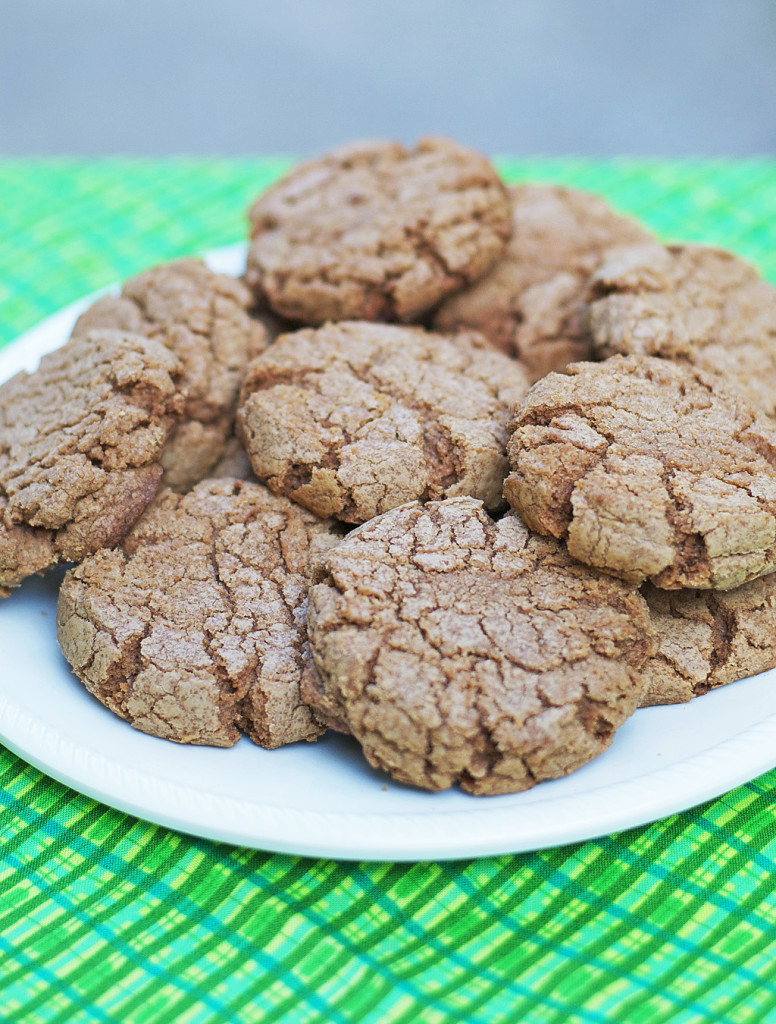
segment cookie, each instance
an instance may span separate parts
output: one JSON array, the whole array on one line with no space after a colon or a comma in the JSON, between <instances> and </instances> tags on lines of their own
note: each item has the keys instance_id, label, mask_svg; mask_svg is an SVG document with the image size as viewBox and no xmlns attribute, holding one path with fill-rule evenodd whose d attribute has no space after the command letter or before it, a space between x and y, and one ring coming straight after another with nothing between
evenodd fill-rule
<instances>
[{"instance_id":1,"label":"cookie","mask_svg":"<svg viewBox=\"0 0 776 1024\"><path fill-rule=\"evenodd\" d=\"M505 482L504 495L533 530L566 539L572 556L637 584L648 578L660 588L731 589L776 568L776 425L702 371L657 358L617 356L602 363L573 363L566 375L552 374L535 384L517 411L508 449L512 472Z\"/></svg>"},{"instance_id":2,"label":"cookie","mask_svg":"<svg viewBox=\"0 0 776 1024\"><path fill-rule=\"evenodd\" d=\"M513 405L528 389L521 365L492 349L480 335L440 336L414 328L357 321L334 324L284 335L249 367L237 417L237 429L256 475L276 493L284 494L322 516L335 516L347 522L362 522L407 501L467 494L483 499L489 507L499 506L506 467L506 429Z\"/></svg>"},{"instance_id":3,"label":"cookie","mask_svg":"<svg viewBox=\"0 0 776 1024\"><path fill-rule=\"evenodd\" d=\"M113 331L96 331L84 338L74 340L42 359L36 373L20 373L0 387L0 587L5 591L59 561L78 561L99 548L114 545L136 521L155 494L162 472L159 459L184 400L176 385L181 363L165 346L139 336Z\"/></svg>"},{"instance_id":4,"label":"cookie","mask_svg":"<svg viewBox=\"0 0 776 1024\"><path fill-rule=\"evenodd\" d=\"M602 198L585 192L550 185L522 184L508 189L512 203L513 233L505 254L481 280L444 301L434 315L433 328L446 332L465 329L482 331L497 348L524 361L533 381L574 361L591 358L592 340L587 320L586 284L610 246L633 244L649 240L652 236L634 220L615 213Z\"/></svg>"},{"instance_id":5,"label":"cookie","mask_svg":"<svg viewBox=\"0 0 776 1024\"><path fill-rule=\"evenodd\" d=\"M77 320L72 336L81 337L96 327L116 327L156 339L169 347L183 363L182 386L187 396L184 415L176 427L162 458L165 485L184 491L206 475L220 457L227 437L232 431L235 407L247 362L263 350L268 342L265 326L246 312L254 300L244 282L210 271L199 259L185 259L153 268L126 282L120 297L104 297Z\"/></svg>"},{"instance_id":6,"label":"cookie","mask_svg":"<svg viewBox=\"0 0 776 1024\"><path fill-rule=\"evenodd\" d=\"M309 562L338 540L337 527L272 494L259 484L226 479L202 482L186 495L164 490L119 548L98 553L67 574L61 589L58 610L58 637L64 654L91 694L142 732L183 743L232 746L245 730L254 741L268 748L318 736L322 729L299 698L299 681L308 659L305 627Z\"/></svg>"},{"instance_id":7,"label":"cookie","mask_svg":"<svg viewBox=\"0 0 776 1024\"><path fill-rule=\"evenodd\" d=\"M38 529L17 523L13 523L7 513L8 500L0 492L0 598L9 597L13 588L18 586L29 576L42 573L58 560L53 541L51 531Z\"/></svg>"},{"instance_id":8,"label":"cookie","mask_svg":"<svg viewBox=\"0 0 776 1024\"><path fill-rule=\"evenodd\" d=\"M615 354L650 355L684 362L720 376L728 387L735 387L753 406L770 416L776 415L776 290L759 276L755 268L733 254L720 249L698 245L662 246L655 244L620 250L611 254L589 282L593 297L589 320L597 354L602 358Z\"/></svg>"},{"instance_id":9,"label":"cookie","mask_svg":"<svg viewBox=\"0 0 776 1024\"><path fill-rule=\"evenodd\" d=\"M645 584L641 591L648 604L658 644L657 652L643 666L642 673L647 680L647 689L640 706L685 702L713 688L739 680L776 666L776 573L771 573L729 591L693 590L664 591Z\"/></svg>"},{"instance_id":10,"label":"cookie","mask_svg":"<svg viewBox=\"0 0 776 1024\"><path fill-rule=\"evenodd\" d=\"M401 781L437 791L454 785L480 795L514 792L569 773L608 748L615 731L637 706L644 687L638 669L653 649L648 609L637 591L573 561L558 542L531 534L514 513L495 523L476 500L461 498L397 508L354 531L323 558L310 589L309 634L316 672L306 679L302 694L330 726L354 734L370 763Z\"/></svg>"},{"instance_id":11,"label":"cookie","mask_svg":"<svg viewBox=\"0 0 776 1024\"><path fill-rule=\"evenodd\" d=\"M330 151L318 159L299 166L258 198L249 211L251 241L245 278L274 312L304 324L318 325L330 320L356 319L409 322L416 319L445 296L481 276L502 254L512 229L507 191L486 158L447 139L425 138L411 152L395 142L361 142Z\"/></svg>"}]
</instances>

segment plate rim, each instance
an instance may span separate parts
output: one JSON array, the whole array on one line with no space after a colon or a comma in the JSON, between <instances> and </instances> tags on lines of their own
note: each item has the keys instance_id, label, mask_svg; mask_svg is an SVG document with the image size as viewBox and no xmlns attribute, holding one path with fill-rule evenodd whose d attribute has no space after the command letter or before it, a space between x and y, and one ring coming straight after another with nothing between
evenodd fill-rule
<instances>
[{"instance_id":1,"label":"plate rim","mask_svg":"<svg viewBox=\"0 0 776 1024\"><path fill-rule=\"evenodd\" d=\"M434 861L520 853L577 843L644 825L694 807L760 775L775 765L776 713L731 737L672 765L630 779L505 810L498 797L475 797L471 809L430 812L345 812L295 808L237 799L157 777L102 755L55 730L0 693L0 740L22 759L73 790L146 821L200 838L279 853L353 861ZM423 818L423 832L386 838L386 828ZM524 835L515 837L508 818L520 814ZM577 819L570 835L562 812L571 808ZM578 823L579 815L589 809L594 812L587 827ZM693 781L693 797L675 783ZM612 797L601 811L600 793ZM109 780L101 785L93 782L94 778ZM220 826L214 816L228 819ZM318 838L322 829L328 838Z\"/></svg>"}]
</instances>

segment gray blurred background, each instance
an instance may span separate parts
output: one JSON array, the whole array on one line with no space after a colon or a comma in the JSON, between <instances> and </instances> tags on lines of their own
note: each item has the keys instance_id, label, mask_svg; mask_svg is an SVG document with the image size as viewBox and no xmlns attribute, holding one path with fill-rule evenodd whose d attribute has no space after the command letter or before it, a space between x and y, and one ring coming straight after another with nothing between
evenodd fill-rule
<instances>
[{"instance_id":1,"label":"gray blurred background","mask_svg":"<svg viewBox=\"0 0 776 1024\"><path fill-rule=\"evenodd\" d=\"M131 0L0 0L0 155L97 154L310 154L350 138L388 136L410 142L425 132L448 134L491 153L609 155L767 155L776 153L776 0L272 0Z\"/></svg>"}]
</instances>

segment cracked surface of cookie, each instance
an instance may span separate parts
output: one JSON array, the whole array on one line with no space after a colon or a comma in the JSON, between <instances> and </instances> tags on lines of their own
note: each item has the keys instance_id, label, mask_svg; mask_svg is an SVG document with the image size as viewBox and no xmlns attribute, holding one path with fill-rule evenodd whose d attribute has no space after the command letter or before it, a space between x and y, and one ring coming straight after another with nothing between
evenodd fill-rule
<instances>
[{"instance_id":1,"label":"cracked surface of cookie","mask_svg":"<svg viewBox=\"0 0 776 1024\"><path fill-rule=\"evenodd\" d=\"M307 662L306 619L309 563L339 539L338 527L269 492L260 484L225 479L203 481L185 496L165 489L118 549L99 552L68 573L59 594L58 637L65 656L91 693L139 730L182 743L232 746L244 729L254 741L268 748L318 736L322 729L299 697L299 680Z\"/></svg>"},{"instance_id":2,"label":"cracked surface of cookie","mask_svg":"<svg viewBox=\"0 0 776 1024\"><path fill-rule=\"evenodd\" d=\"M136 521L155 494L162 471L159 460L183 400L176 384L181 363L166 347L143 337L114 331L95 331L84 339L76 339L42 359L35 373L20 373L0 387L0 588L6 590L59 561L77 561L99 548L115 544Z\"/></svg>"},{"instance_id":3,"label":"cracked surface of cookie","mask_svg":"<svg viewBox=\"0 0 776 1024\"><path fill-rule=\"evenodd\" d=\"M712 689L776 667L776 574L771 573L729 591L693 590L664 591L647 584L641 589L649 607L658 646L656 654L647 660L642 671L647 680L647 687L641 706L681 703Z\"/></svg>"},{"instance_id":4,"label":"cracked surface of cookie","mask_svg":"<svg viewBox=\"0 0 776 1024\"><path fill-rule=\"evenodd\" d=\"M520 184L509 189L513 215L513 234L503 258L481 279L443 302L434 315L433 328L446 332L465 329L482 331L497 348L524 361L533 381L574 361L591 358L592 340L588 324L587 281L609 247L644 242L652 238L646 229L630 218L618 214L598 195L546 184Z\"/></svg>"},{"instance_id":5,"label":"cracked surface of cookie","mask_svg":"<svg viewBox=\"0 0 776 1024\"><path fill-rule=\"evenodd\" d=\"M470 494L494 508L502 502L501 487L508 468L505 455L506 427L514 404L529 386L521 365L496 351L479 335L440 336L415 328L363 322L344 322L284 335L249 367L237 417L237 428L256 475L275 492L285 494L322 516L335 516L347 522L361 522L409 500Z\"/></svg>"},{"instance_id":6,"label":"cracked surface of cookie","mask_svg":"<svg viewBox=\"0 0 776 1024\"><path fill-rule=\"evenodd\" d=\"M251 240L245 279L277 314L314 326L330 320L357 319L406 322L416 319L446 295L481 276L502 253L512 228L507 191L486 158L445 138L425 138L411 152L395 142L361 142L336 149L296 168L257 199L250 210Z\"/></svg>"},{"instance_id":7,"label":"cracked surface of cookie","mask_svg":"<svg viewBox=\"0 0 776 1024\"><path fill-rule=\"evenodd\" d=\"M730 252L701 245L662 246L655 244L612 251L590 281L590 294L596 299L591 304L590 323L597 354L603 358L616 354L650 355L685 362L721 376L728 387L735 387L752 404L767 415L776 416L776 289L759 276L755 268Z\"/></svg>"},{"instance_id":8,"label":"cracked surface of cookie","mask_svg":"<svg viewBox=\"0 0 776 1024\"><path fill-rule=\"evenodd\" d=\"M566 539L572 556L638 584L647 578L661 588L731 589L776 568L776 425L735 394L698 369L651 357L618 356L601 363L573 363L565 375L552 374L535 384L517 410L508 448L511 471L504 484L505 498L537 532Z\"/></svg>"},{"instance_id":9,"label":"cracked surface of cookie","mask_svg":"<svg viewBox=\"0 0 776 1024\"><path fill-rule=\"evenodd\" d=\"M320 562L310 590L309 632L316 673L306 679L302 694L328 724L357 737L370 763L391 773L398 780L432 790L456 785L482 795L514 792L573 771L608 747L615 731L638 705L644 686L638 670L653 648L648 611L642 598L627 585L574 562L558 542L531 534L513 512L495 523L476 500L462 498L397 508L355 530Z\"/></svg>"},{"instance_id":10,"label":"cracked surface of cookie","mask_svg":"<svg viewBox=\"0 0 776 1024\"><path fill-rule=\"evenodd\" d=\"M221 455L226 439L232 430L235 407L247 363L267 346L267 332L263 323L247 314L254 299L244 282L209 270L199 259L184 259L153 268L127 281L120 296L100 299L77 320L72 337L82 337L96 327L114 327L151 337L163 343L179 357L183 365L181 385L187 396L184 414L170 438L162 459L165 485L184 491L208 473Z\"/></svg>"}]
</instances>

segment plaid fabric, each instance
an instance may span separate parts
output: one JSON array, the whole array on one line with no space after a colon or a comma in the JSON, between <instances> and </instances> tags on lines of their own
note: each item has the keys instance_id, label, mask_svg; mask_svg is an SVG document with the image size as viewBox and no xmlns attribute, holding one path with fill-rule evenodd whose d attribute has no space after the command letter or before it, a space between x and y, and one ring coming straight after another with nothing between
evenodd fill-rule
<instances>
[{"instance_id":1,"label":"plaid fabric","mask_svg":"<svg viewBox=\"0 0 776 1024\"><path fill-rule=\"evenodd\" d=\"M270 1024L276 1022L343 1024L599 1024L612 1021L627 1024L768 1024L776 1021L776 771L692 811L601 840L531 854L438 864L346 864L263 853L192 839L113 811L56 784L0 747L0 1020L21 1024L104 1022L127 1024ZM155 262L241 238L247 201L289 163L277 161L192 161L8 162L0 165L0 344L80 295ZM509 179L541 178L598 190L667 237L696 238L727 245L752 259L776 282L776 163L501 161Z\"/></svg>"}]
</instances>

